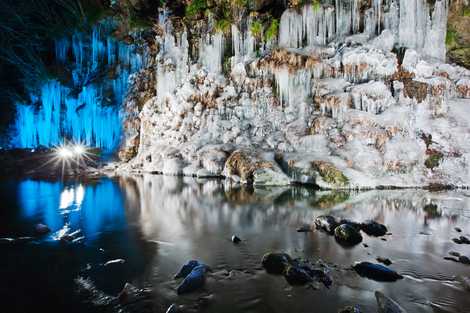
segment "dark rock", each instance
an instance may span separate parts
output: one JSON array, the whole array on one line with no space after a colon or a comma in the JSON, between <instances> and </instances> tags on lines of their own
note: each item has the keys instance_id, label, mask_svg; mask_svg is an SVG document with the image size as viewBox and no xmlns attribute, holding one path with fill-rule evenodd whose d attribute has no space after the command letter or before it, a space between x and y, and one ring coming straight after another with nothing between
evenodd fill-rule
<instances>
[{"instance_id":1,"label":"dark rock","mask_svg":"<svg viewBox=\"0 0 470 313\"><path fill-rule=\"evenodd\" d=\"M380 291L376 291L375 294L376 299L378 307L378 313L406 313L406 312L398 303L391 299L387 297L382 293Z\"/></svg>"},{"instance_id":2,"label":"dark rock","mask_svg":"<svg viewBox=\"0 0 470 313\"><path fill-rule=\"evenodd\" d=\"M460 236L459 238L454 238L452 239L455 243L460 244L470 244L470 239L468 239L468 238L464 236Z\"/></svg>"},{"instance_id":3,"label":"dark rock","mask_svg":"<svg viewBox=\"0 0 470 313\"><path fill-rule=\"evenodd\" d=\"M392 261L390 259L381 257L379 257L378 256L377 261L384 264L388 266L392 264Z\"/></svg>"},{"instance_id":4,"label":"dark rock","mask_svg":"<svg viewBox=\"0 0 470 313\"><path fill-rule=\"evenodd\" d=\"M358 230L362 229L361 228L361 223L355 222L348 219L341 219L339 223L340 225L345 224L346 224L357 229Z\"/></svg>"},{"instance_id":5,"label":"dark rock","mask_svg":"<svg viewBox=\"0 0 470 313\"><path fill-rule=\"evenodd\" d=\"M468 256L460 255L458 258L459 262L463 264L470 265L470 258L466 257Z\"/></svg>"},{"instance_id":6,"label":"dark rock","mask_svg":"<svg viewBox=\"0 0 470 313\"><path fill-rule=\"evenodd\" d=\"M385 238L381 238L382 241L387 241L387 239Z\"/></svg>"},{"instance_id":7,"label":"dark rock","mask_svg":"<svg viewBox=\"0 0 470 313\"><path fill-rule=\"evenodd\" d=\"M458 227L453 228L456 230L454 231L460 232L458 233L462 232L462 229Z\"/></svg>"},{"instance_id":8,"label":"dark rock","mask_svg":"<svg viewBox=\"0 0 470 313\"><path fill-rule=\"evenodd\" d=\"M363 242L363 246L366 248L370 247L369 246L368 244L364 243Z\"/></svg>"},{"instance_id":9,"label":"dark rock","mask_svg":"<svg viewBox=\"0 0 470 313\"><path fill-rule=\"evenodd\" d=\"M374 221L370 220L361 224L361 230L365 232L367 235L376 237L383 236L388 233L387 232L387 227Z\"/></svg>"},{"instance_id":10,"label":"dark rock","mask_svg":"<svg viewBox=\"0 0 470 313\"><path fill-rule=\"evenodd\" d=\"M333 234L335 229L339 224L335 217L326 215L322 215L322 216L317 217L314 222L317 229L323 230L324 231L332 235Z\"/></svg>"},{"instance_id":11,"label":"dark rock","mask_svg":"<svg viewBox=\"0 0 470 313\"><path fill-rule=\"evenodd\" d=\"M39 223L35 227L35 233L38 235L43 235L47 234L51 231L49 227L47 225Z\"/></svg>"},{"instance_id":12,"label":"dark rock","mask_svg":"<svg viewBox=\"0 0 470 313\"><path fill-rule=\"evenodd\" d=\"M194 268L202 264L197 261L198 260L191 260L182 266L178 273L174 275L175 280L176 279L180 278L184 278L189 275Z\"/></svg>"},{"instance_id":13,"label":"dark rock","mask_svg":"<svg viewBox=\"0 0 470 313\"><path fill-rule=\"evenodd\" d=\"M296 266L288 266L286 270L284 275L288 283L292 285L303 285L309 283L313 281L313 279L309 274L307 271L300 267Z\"/></svg>"},{"instance_id":14,"label":"dark rock","mask_svg":"<svg viewBox=\"0 0 470 313\"><path fill-rule=\"evenodd\" d=\"M297 260L293 260L292 262L293 266L294 266L301 269L307 273L313 280L323 283L326 288L329 288L332 284L332 280L330 276L322 269L318 268L315 268L311 263L304 261Z\"/></svg>"},{"instance_id":15,"label":"dark rock","mask_svg":"<svg viewBox=\"0 0 470 313\"><path fill-rule=\"evenodd\" d=\"M242 241L238 236L234 235L232 235L231 240L233 243L237 244L241 242Z\"/></svg>"},{"instance_id":16,"label":"dark rock","mask_svg":"<svg viewBox=\"0 0 470 313\"><path fill-rule=\"evenodd\" d=\"M361 313L360 309L356 306L348 306L338 311L338 313Z\"/></svg>"},{"instance_id":17,"label":"dark rock","mask_svg":"<svg viewBox=\"0 0 470 313\"><path fill-rule=\"evenodd\" d=\"M343 245L352 246L358 244L362 241L362 236L357 228L354 227L348 224L343 224L335 228L334 234L335 232L335 238L339 243Z\"/></svg>"},{"instance_id":18,"label":"dark rock","mask_svg":"<svg viewBox=\"0 0 470 313\"><path fill-rule=\"evenodd\" d=\"M291 258L288 254L284 253L268 253L263 256L262 261L262 265L268 273L273 274L283 274L287 268L287 266L291 264L292 263L292 259Z\"/></svg>"},{"instance_id":19,"label":"dark rock","mask_svg":"<svg viewBox=\"0 0 470 313\"><path fill-rule=\"evenodd\" d=\"M460 255L460 253L454 251L450 251L449 254L450 255L455 257L459 257Z\"/></svg>"},{"instance_id":20,"label":"dark rock","mask_svg":"<svg viewBox=\"0 0 470 313\"><path fill-rule=\"evenodd\" d=\"M189 275L187 275L180 285L177 288L177 294L179 295L184 293L188 293L196 290L200 288L204 285L205 281L206 266L204 265L199 265L194 268L193 269Z\"/></svg>"},{"instance_id":21,"label":"dark rock","mask_svg":"<svg viewBox=\"0 0 470 313\"><path fill-rule=\"evenodd\" d=\"M380 281L388 281L392 282L403 278L403 276L385 266L368 262L361 262L356 264L352 267L359 275L373 280Z\"/></svg>"}]
</instances>

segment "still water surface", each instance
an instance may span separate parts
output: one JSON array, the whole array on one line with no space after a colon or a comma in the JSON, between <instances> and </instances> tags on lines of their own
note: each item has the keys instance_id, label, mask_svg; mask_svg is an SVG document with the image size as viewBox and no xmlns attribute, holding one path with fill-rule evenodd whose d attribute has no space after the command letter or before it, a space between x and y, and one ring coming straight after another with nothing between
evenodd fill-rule
<instances>
[{"instance_id":1,"label":"still water surface","mask_svg":"<svg viewBox=\"0 0 470 313\"><path fill-rule=\"evenodd\" d=\"M76 277L89 278L99 290L115 297L126 282L151 290L150 302L139 308L139 312L164 312L171 303L193 305L202 296L209 296L208 304L199 307L200 312L335 312L347 305L357 305L365 312L377 312L374 291L380 290L398 302L409 312L470 312L470 293L461 281L470 275L470 266L442 259L452 250L470 257L470 246L454 244L450 239L463 234L470 235L470 191L456 191L432 193L424 191L373 191L357 193L316 192L307 188L278 188L260 189L230 188L221 181L147 175L142 177L106 178L91 182L5 181L0 183L0 237L31 236L36 223L46 223L52 230L51 234L26 244L0 245L0 286L1 312L112 312L114 308L98 307L77 291ZM260 266L260 259L267 251L285 251L293 256L323 261L330 265L334 285L329 289L319 285L316 289L289 286L283 277L266 274ZM348 249L339 246L332 237L320 232L298 233L295 229L311 222L320 214L330 214L359 221L374 219L386 225L392 234L385 237L386 241L364 235L364 243ZM198 259L211 266L216 274L211 274L203 290L186 296L176 296L173 275L188 259ZM390 258L394 263L390 266L406 277L394 283L380 283L360 277L348 268L356 261L374 261L377 256ZM57 239L66 234L72 234L75 241L65 244ZM244 240L240 245L233 245L229 239L235 233ZM125 263L102 265L112 259L124 259ZM455 227L461 228L463 232L457 234Z\"/></svg>"}]
</instances>

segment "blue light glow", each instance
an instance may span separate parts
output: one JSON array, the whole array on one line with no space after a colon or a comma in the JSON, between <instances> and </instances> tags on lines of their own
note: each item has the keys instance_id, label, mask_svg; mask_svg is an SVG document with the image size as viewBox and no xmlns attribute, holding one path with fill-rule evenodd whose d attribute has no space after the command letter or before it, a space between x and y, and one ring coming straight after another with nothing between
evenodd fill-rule
<instances>
[{"instance_id":1,"label":"blue light glow","mask_svg":"<svg viewBox=\"0 0 470 313\"><path fill-rule=\"evenodd\" d=\"M118 148L121 138L121 105L126 95L129 75L139 70L143 65L144 61L143 56L136 52L136 46L116 41L111 35L112 27L112 22L105 22L94 26L90 34L76 32L71 39L65 38L57 39L55 47L56 60L58 64L71 64L71 81L68 85L55 80L46 80L37 95L32 93L30 104L17 103L16 132L13 143L14 147L33 148L40 146L50 147L58 145L67 140L101 148L108 153ZM69 60L69 51L71 56Z\"/></svg>"},{"instance_id":2,"label":"blue light glow","mask_svg":"<svg viewBox=\"0 0 470 313\"><path fill-rule=\"evenodd\" d=\"M50 227L53 233L59 232L65 228L69 229L70 233L79 230L84 237L85 242L93 241L99 233L112 229L123 229L126 224L123 196L119 187L116 183L110 180L103 180L95 185L84 185L80 183L68 184L61 182L50 182L30 180L20 182L18 190L18 200L24 218L42 222Z\"/></svg>"}]
</instances>

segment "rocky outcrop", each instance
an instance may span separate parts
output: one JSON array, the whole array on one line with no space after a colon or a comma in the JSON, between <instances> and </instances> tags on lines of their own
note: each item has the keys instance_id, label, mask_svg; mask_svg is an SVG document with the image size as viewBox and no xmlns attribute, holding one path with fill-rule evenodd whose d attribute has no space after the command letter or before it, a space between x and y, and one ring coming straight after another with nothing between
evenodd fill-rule
<instances>
[{"instance_id":1,"label":"rocky outcrop","mask_svg":"<svg viewBox=\"0 0 470 313\"><path fill-rule=\"evenodd\" d=\"M130 127L125 139L135 148L123 154L128 157L137 154L123 169L204 177L225 176L233 182L258 185L283 185L293 183L307 183L330 189L353 188L400 187L439 185L467 186L470 175L468 161L470 151L464 135L469 132L470 71L462 67L443 63L442 50L447 8L445 0L438 0L433 7L421 0L399 4L415 6L434 13L418 18L426 18L421 34L407 32L410 16L400 16L393 6L385 7L379 24L370 15L375 9L364 2L358 12L349 12L349 6L306 5L296 4L282 14L275 36L269 39L254 32L267 32L266 23L259 25L245 15L221 32L213 19L206 23L199 19L197 29L189 29L183 20L161 15L156 41L159 48L152 70L155 75L155 94L146 100L136 119L128 119ZM433 147L428 147L421 134L432 134ZM335 20L348 29L346 33L333 25ZM140 130L135 127L140 120Z\"/></svg>"}]
</instances>

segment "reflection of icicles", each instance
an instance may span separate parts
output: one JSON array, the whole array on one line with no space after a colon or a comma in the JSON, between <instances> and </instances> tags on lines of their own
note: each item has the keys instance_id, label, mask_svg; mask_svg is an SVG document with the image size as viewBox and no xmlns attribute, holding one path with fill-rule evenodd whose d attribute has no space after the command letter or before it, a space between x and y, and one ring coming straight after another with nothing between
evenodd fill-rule
<instances>
[{"instance_id":1,"label":"reflection of icicles","mask_svg":"<svg viewBox=\"0 0 470 313\"><path fill-rule=\"evenodd\" d=\"M224 52L224 37L223 33L219 32L215 34L207 34L205 38L202 39L199 48L199 61L204 68L213 73L222 73L222 64Z\"/></svg>"},{"instance_id":2,"label":"reflection of icicles","mask_svg":"<svg viewBox=\"0 0 470 313\"><path fill-rule=\"evenodd\" d=\"M85 192L83 185L79 184L78 186L69 188L65 188L61 193L60 198L60 203L59 208L61 209L65 209L69 208L73 206L76 208L80 208L84 198Z\"/></svg>"}]
</instances>

